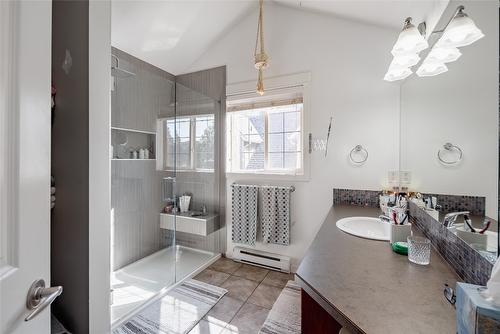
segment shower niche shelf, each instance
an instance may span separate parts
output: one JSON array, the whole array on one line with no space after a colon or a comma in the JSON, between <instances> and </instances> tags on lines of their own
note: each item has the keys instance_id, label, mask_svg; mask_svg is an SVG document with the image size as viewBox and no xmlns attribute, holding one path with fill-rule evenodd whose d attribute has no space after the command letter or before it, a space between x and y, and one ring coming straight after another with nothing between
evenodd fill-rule
<instances>
[{"instance_id":1,"label":"shower niche shelf","mask_svg":"<svg viewBox=\"0 0 500 334\"><path fill-rule=\"evenodd\" d=\"M111 139L112 149L111 160L116 161L120 160L125 161L156 161L156 132L116 127L111 127ZM139 158L140 154L140 149L148 150L149 152L148 158ZM133 151L137 151L137 158L133 157Z\"/></svg>"},{"instance_id":2,"label":"shower niche shelf","mask_svg":"<svg viewBox=\"0 0 500 334\"><path fill-rule=\"evenodd\" d=\"M198 216L194 217L184 214L176 214L178 215L170 214L160 213L160 228L164 229L193 234L204 236L208 236L208 235L216 230L216 223L218 216L217 214L208 214L204 216Z\"/></svg>"}]
</instances>

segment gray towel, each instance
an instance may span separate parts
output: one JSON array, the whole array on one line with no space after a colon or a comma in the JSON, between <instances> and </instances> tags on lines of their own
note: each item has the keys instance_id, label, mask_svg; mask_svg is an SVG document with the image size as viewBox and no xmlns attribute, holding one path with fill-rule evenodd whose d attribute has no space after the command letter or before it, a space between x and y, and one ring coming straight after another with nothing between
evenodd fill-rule
<instances>
[{"instance_id":1,"label":"gray towel","mask_svg":"<svg viewBox=\"0 0 500 334\"><path fill-rule=\"evenodd\" d=\"M257 220L258 186L244 185L238 185L234 184L232 187L232 242L251 245L255 245L257 230Z\"/></svg>"},{"instance_id":2,"label":"gray towel","mask_svg":"<svg viewBox=\"0 0 500 334\"><path fill-rule=\"evenodd\" d=\"M289 187L263 186L261 188L260 205L260 219L263 242L284 245L289 245L290 241L290 197L291 190Z\"/></svg>"}]
</instances>

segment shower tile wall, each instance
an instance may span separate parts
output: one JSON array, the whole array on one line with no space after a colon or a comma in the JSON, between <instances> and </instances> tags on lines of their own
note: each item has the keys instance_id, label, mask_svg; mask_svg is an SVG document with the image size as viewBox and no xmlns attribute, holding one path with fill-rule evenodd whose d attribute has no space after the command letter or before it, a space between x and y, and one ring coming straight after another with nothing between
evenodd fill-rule
<instances>
[{"instance_id":1,"label":"shower tile wall","mask_svg":"<svg viewBox=\"0 0 500 334\"><path fill-rule=\"evenodd\" d=\"M112 165L112 237L111 244L113 267L114 271L160 249L162 245L159 234L159 212L161 211L160 184L155 168L154 161L143 161L113 160Z\"/></svg>"},{"instance_id":2,"label":"shower tile wall","mask_svg":"<svg viewBox=\"0 0 500 334\"><path fill-rule=\"evenodd\" d=\"M154 160L112 160L112 269L116 270L172 244L167 233L159 228L159 213L162 209L161 186L162 172L157 172ZM112 127L124 128L134 130L156 132L156 121L160 114L165 114L173 105L174 97L174 77L170 74L114 48L111 52L119 58L121 68L136 74L134 77L115 78L115 86L112 92ZM129 133L128 144L132 147L141 141L134 137L148 135ZM112 134L116 134L116 130L112 130Z\"/></svg>"},{"instance_id":3,"label":"shower tile wall","mask_svg":"<svg viewBox=\"0 0 500 334\"><path fill-rule=\"evenodd\" d=\"M120 68L136 74L135 77L115 78L115 88L112 93L112 104L111 123L113 127L123 128L147 131L156 131L156 121L160 114L164 114L173 109L173 103L175 99L174 83L175 77L171 74L113 47L111 52L118 57Z\"/></svg>"}]
</instances>

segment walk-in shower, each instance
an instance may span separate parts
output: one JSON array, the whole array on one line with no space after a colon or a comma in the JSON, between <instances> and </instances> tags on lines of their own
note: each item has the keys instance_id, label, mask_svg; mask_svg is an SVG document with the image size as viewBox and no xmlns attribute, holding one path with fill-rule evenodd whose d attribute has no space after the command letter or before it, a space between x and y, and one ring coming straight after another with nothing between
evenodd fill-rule
<instances>
[{"instance_id":1,"label":"walk-in shower","mask_svg":"<svg viewBox=\"0 0 500 334\"><path fill-rule=\"evenodd\" d=\"M112 92L111 133L112 185L111 258L112 320L115 324L130 314L147 300L206 266L218 257L225 247L224 218L224 170L222 148L222 126L225 110L225 67L175 77L167 72L113 47L112 52L116 61L113 66L114 88Z\"/></svg>"}]
</instances>

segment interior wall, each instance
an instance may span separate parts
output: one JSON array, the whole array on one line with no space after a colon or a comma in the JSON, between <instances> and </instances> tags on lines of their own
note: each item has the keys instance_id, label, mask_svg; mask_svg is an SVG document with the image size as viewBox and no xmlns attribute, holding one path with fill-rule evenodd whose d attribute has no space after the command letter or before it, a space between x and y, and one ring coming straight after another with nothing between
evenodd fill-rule
<instances>
[{"instance_id":1,"label":"interior wall","mask_svg":"<svg viewBox=\"0 0 500 334\"><path fill-rule=\"evenodd\" d=\"M401 109L401 168L412 172L412 188L422 192L486 197L486 215L495 219L497 215L498 177L498 64L499 34L498 3L493 1L451 1L438 26L442 28L458 5L465 5L465 11L483 32L485 37L471 45L461 48L462 56L455 62L448 64L449 72L433 77L423 77L411 76L402 86ZM447 141L459 146L463 151L463 160L459 165L450 167L441 165L437 158L437 152Z\"/></svg>"},{"instance_id":2,"label":"interior wall","mask_svg":"<svg viewBox=\"0 0 500 334\"><path fill-rule=\"evenodd\" d=\"M52 311L72 333L78 334L89 333L89 310L88 306L89 296L89 42L89 1L53 1L52 8L52 81L57 90L55 116L52 131L52 174L55 178L56 192L56 207L52 210L51 223L51 281L53 286L62 285L65 291L52 303ZM62 66L68 51L71 55L72 65L66 73Z\"/></svg>"},{"instance_id":3,"label":"interior wall","mask_svg":"<svg viewBox=\"0 0 500 334\"><path fill-rule=\"evenodd\" d=\"M292 256L292 270L296 267L324 220L332 202L332 188L345 188L379 190L386 185L387 171L399 169L399 134L396 130L399 123L399 85L384 82L383 77L392 58L390 52L398 32L356 22L282 6L271 2L265 2L264 22L266 51L270 56L270 66L264 73L265 78L302 72L310 72L310 109L305 111L310 119L310 131L317 140L326 138L329 117L334 116L327 158L324 151L313 152L310 157L311 171L309 180L305 182L292 180L276 184L295 184L296 190L292 196L292 212L291 245L287 247L257 243L256 248ZM256 80L257 73L253 65L253 58L257 20L257 10L231 29L192 65L190 71L226 64L228 85L249 80ZM366 164L356 167L349 163L348 153L357 144L363 145L369 152L370 156ZM245 175L228 175L226 190L230 195L230 184L237 181L266 183L261 176ZM230 210L227 210L227 255L231 257L234 245L231 240ZM226 202L227 209L231 207L230 202Z\"/></svg>"}]
</instances>

